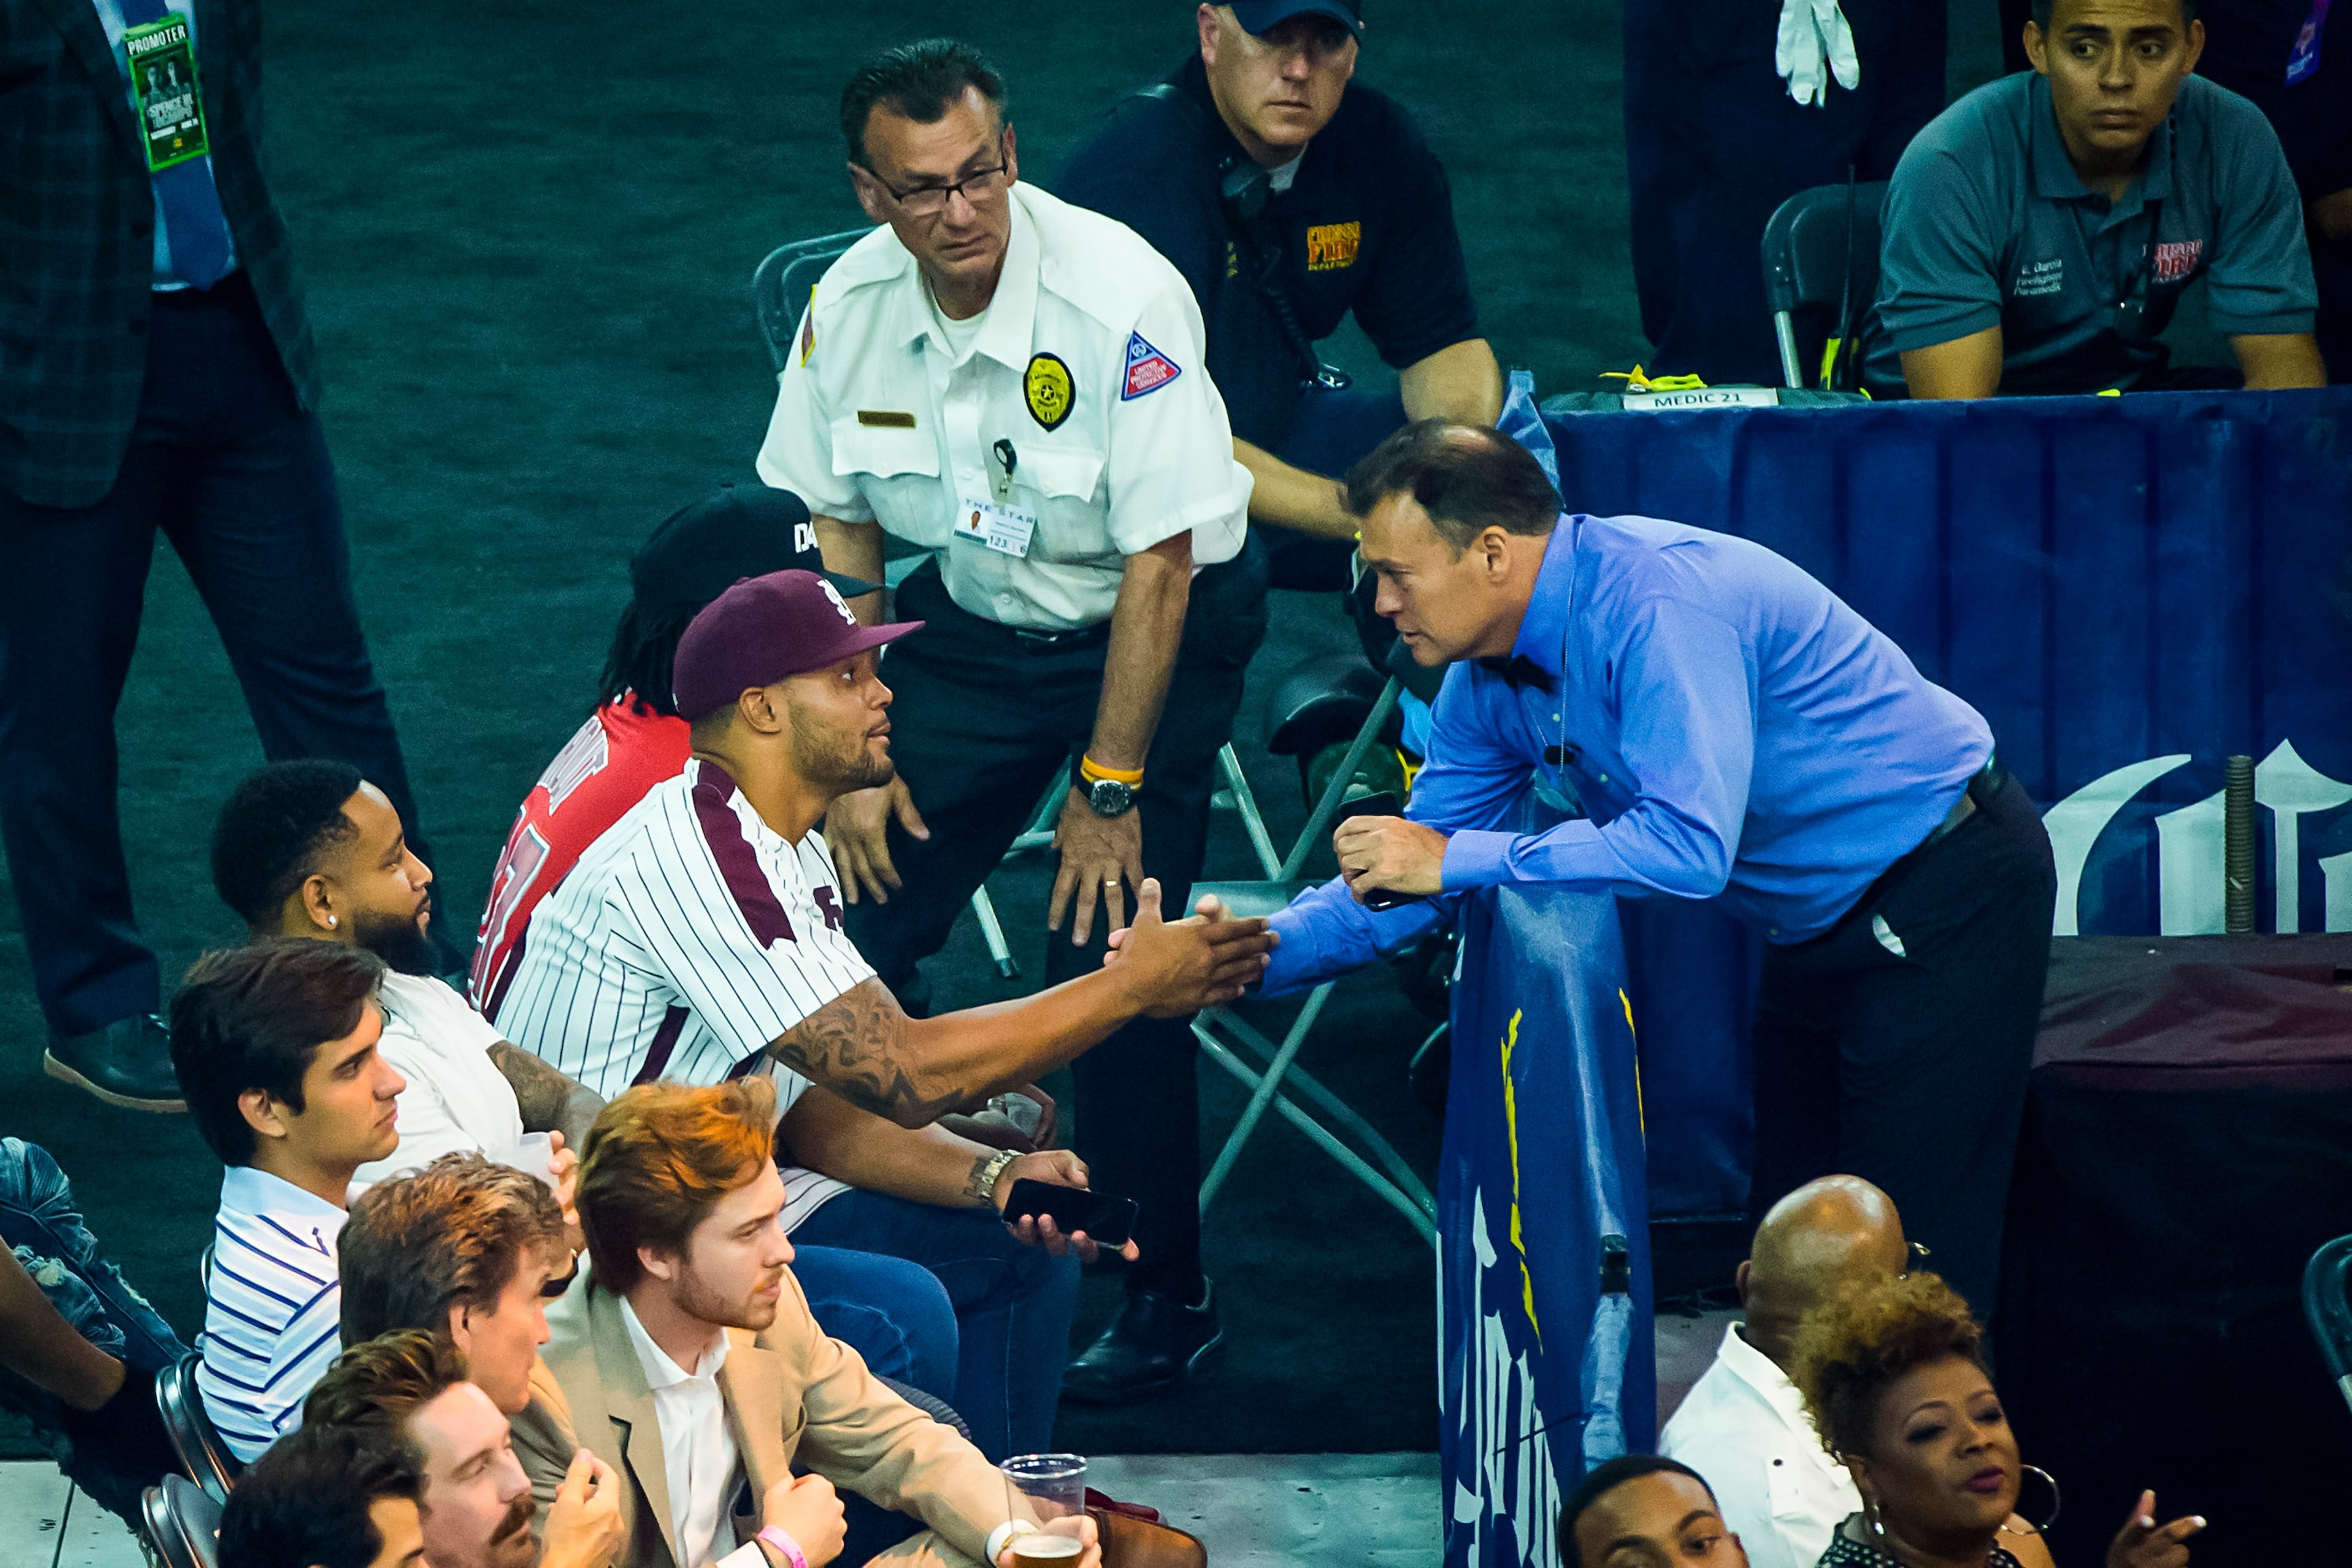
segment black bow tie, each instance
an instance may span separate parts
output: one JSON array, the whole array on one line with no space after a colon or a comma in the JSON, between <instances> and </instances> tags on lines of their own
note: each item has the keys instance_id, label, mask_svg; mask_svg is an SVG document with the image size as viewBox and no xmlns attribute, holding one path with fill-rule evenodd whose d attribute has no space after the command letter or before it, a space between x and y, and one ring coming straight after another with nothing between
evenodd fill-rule
<instances>
[{"instance_id":1,"label":"black bow tie","mask_svg":"<svg viewBox=\"0 0 2352 1568\"><path fill-rule=\"evenodd\" d=\"M1526 655L1514 655L1507 658L1486 658L1476 661L1482 668L1499 676L1514 691L1530 685L1548 694L1554 689L1554 677Z\"/></svg>"}]
</instances>

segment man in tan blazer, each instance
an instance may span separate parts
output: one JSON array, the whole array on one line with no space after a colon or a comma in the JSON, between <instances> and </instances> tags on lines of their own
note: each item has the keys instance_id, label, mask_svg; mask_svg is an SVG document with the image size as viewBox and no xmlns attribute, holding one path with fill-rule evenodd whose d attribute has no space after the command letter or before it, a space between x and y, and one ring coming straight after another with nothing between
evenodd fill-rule
<instances>
[{"instance_id":1,"label":"man in tan blazer","mask_svg":"<svg viewBox=\"0 0 2352 1568\"><path fill-rule=\"evenodd\" d=\"M551 1332L512 1437L544 1516L578 1447L602 1458L622 1479L627 1536L614 1568L821 1568L841 1552L844 1525L835 1483L929 1526L886 1555L891 1564L1008 1568L1012 1536L1040 1528L1032 1511L1011 1506L1001 1473L965 1438L888 1391L850 1350L821 1332L787 1267L793 1251L780 1225L784 1192L772 1158L775 1096L768 1079L754 1077L699 1089L658 1082L625 1091L601 1112L582 1154L578 1204L592 1260L548 1317ZM1082 1516L1045 1526L1085 1543L1073 1568L1100 1568L1094 1523Z\"/></svg>"}]
</instances>

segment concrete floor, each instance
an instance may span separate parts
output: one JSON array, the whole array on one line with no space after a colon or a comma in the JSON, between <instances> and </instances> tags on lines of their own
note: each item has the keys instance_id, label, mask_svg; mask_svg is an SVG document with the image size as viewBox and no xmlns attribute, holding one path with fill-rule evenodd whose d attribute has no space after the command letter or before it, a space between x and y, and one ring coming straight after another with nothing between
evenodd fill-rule
<instances>
[{"instance_id":1,"label":"concrete floor","mask_svg":"<svg viewBox=\"0 0 2352 1568\"><path fill-rule=\"evenodd\" d=\"M1168 1521L1202 1538L1216 1568L1433 1568L1440 1561L1438 1460L1433 1452L1336 1455L1109 1455L1091 1458L1089 1483L1111 1496L1159 1507ZM142 1550L124 1526L79 1495L67 1516L68 1486L54 1467L43 1460L0 1464L0 1563L22 1568L55 1562L58 1568L143 1568ZM1662 1424L1709 1363L1731 1313L1716 1312L1696 1317L1663 1314L1657 1321L1657 1368Z\"/></svg>"}]
</instances>

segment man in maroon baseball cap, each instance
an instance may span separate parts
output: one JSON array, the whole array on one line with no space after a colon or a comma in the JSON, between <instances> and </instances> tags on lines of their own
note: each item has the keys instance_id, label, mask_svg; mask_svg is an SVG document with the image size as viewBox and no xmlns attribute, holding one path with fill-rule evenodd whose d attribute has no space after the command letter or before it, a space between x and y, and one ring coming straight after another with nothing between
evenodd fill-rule
<instances>
[{"instance_id":1,"label":"man in maroon baseball cap","mask_svg":"<svg viewBox=\"0 0 2352 1568\"><path fill-rule=\"evenodd\" d=\"M507 1038L607 1095L654 1078L708 1085L769 1064L783 1111L776 1141L797 1240L883 1253L941 1270L967 1345L957 1386L976 1365L994 1366L975 1426L992 1451L1024 1452L1048 1442L1076 1284L1075 1264L1043 1254L1098 1255L1092 1239L1006 1210L1021 1181L1085 1188L1087 1167L1067 1150L991 1148L939 1121L1063 1066L1138 1016L1176 1017L1234 997L1261 974L1273 943L1261 921L1160 918L1159 882L1142 882L1134 920L1101 967L1023 1000L929 1018L909 1017L845 932L838 877L819 826L837 797L893 777L882 647L922 623L861 626L821 576L785 570L736 583L698 614L679 639L672 672L677 709L690 721L691 758L603 837L538 907L495 1021Z\"/></svg>"},{"instance_id":2,"label":"man in maroon baseball cap","mask_svg":"<svg viewBox=\"0 0 2352 1568\"><path fill-rule=\"evenodd\" d=\"M866 626L858 622L839 593L824 576L806 570L784 570L738 581L696 616L678 642L673 666L673 695L677 712L693 721L730 704L749 688L772 686L796 675L826 668L920 629L921 620Z\"/></svg>"}]
</instances>

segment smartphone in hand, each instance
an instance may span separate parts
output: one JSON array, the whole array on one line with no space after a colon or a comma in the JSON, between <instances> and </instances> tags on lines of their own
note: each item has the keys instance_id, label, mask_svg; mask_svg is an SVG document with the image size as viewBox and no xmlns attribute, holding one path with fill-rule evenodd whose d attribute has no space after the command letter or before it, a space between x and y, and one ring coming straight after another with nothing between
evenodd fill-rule
<instances>
[{"instance_id":1,"label":"smartphone in hand","mask_svg":"<svg viewBox=\"0 0 2352 1568\"><path fill-rule=\"evenodd\" d=\"M1065 1237L1082 1230L1090 1239L1108 1248L1118 1249L1129 1241L1139 1208L1135 1200L1024 1178L1014 1183L1003 1215L1009 1225L1026 1217L1049 1216Z\"/></svg>"}]
</instances>

